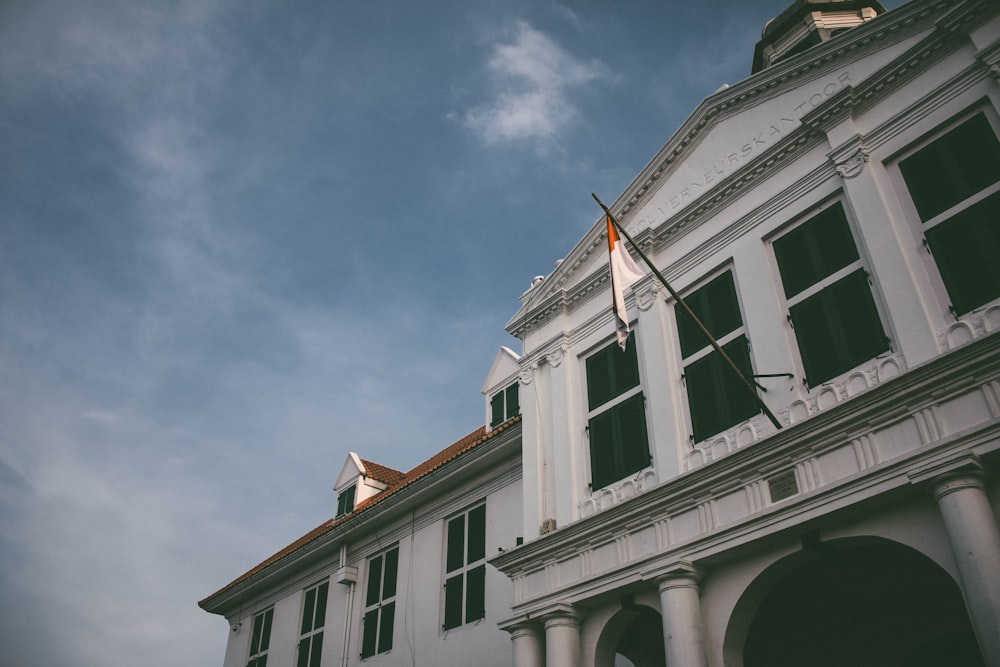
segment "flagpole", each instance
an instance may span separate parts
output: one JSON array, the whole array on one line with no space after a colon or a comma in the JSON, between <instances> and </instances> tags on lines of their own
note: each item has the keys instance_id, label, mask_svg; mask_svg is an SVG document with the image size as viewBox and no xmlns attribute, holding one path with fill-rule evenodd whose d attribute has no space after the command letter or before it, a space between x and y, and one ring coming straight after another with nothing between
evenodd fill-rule
<instances>
[{"instance_id":1,"label":"flagpole","mask_svg":"<svg viewBox=\"0 0 1000 667\"><path fill-rule=\"evenodd\" d=\"M596 194L592 192L592 197L601 207L619 232L630 244L660 282L667 290L673 299L678 303L706 337L715 351L718 352L738 378L770 421L779 430L783 427L760 397L755 389L729 356L720 346L704 325L678 293L673 289L665 278L642 251L609 209Z\"/></svg>"}]
</instances>

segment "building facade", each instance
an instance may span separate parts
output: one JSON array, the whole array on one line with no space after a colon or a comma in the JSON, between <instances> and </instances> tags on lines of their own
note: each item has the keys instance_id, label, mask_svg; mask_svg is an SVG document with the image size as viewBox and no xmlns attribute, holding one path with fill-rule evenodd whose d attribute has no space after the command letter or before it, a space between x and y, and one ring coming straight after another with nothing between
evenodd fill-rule
<instances>
[{"instance_id":1,"label":"building facade","mask_svg":"<svg viewBox=\"0 0 1000 667\"><path fill-rule=\"evenodd\" d=\"M889 13L873 2L798 0L763 31L751 77L707 98L609 208L717 342L714 348L691 316L651 273L626 290L632 333L623 351L613 334L605 220L600 219L548 276L534 280L507 329L524 343L521 355L502 349L484 386L488 425L405 475L350 456L337 483L339 516L200 603L232 622L225 666L258 664L266 634L268 664L371 664L569 666L1000 665L1000 265L1000 5L991 0L915 0ZM737 380L720 350L752 381L755 395Z\"/></svg>"}]
</instances>

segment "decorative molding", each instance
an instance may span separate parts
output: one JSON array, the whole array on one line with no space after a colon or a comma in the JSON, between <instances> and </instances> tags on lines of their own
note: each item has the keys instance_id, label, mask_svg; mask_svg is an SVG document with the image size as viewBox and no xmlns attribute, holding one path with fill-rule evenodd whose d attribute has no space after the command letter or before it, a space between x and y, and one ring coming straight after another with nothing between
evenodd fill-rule
<instances>
[{"instance_id":1,"label":"decorative molding","mask_svg":"<svg viewBox=\"0 0 1000 667\"><path fill-rule=\"evenodd\" d=\"M652 468L648 468L630 477L603 488L591 492L589 496L578 504L578 513L580 517L587 517L626 501L643 493L656 486L658 482L655 472Z\"/></svg>"},{"instance_id":2,"label":"decorative molding","mask_svg":"<svg viewBox=\"0 0 1000 667\"><path fill-rule=\"evenodd\" d=\"M869 161L869 155L864 149L859 147L855 151L851 156L840 162L836 162L836 169L842 178L849 179L855 178L863 171L865 166Z\"/></svg>"}]
</instances>

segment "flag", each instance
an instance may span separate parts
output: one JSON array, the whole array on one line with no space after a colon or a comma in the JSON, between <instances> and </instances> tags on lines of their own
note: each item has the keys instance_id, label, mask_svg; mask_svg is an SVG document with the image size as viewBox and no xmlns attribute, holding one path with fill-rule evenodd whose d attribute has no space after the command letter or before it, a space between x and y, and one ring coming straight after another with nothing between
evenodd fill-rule
<instances>
[{"instance_id":1,"label":"flag","mask_svg":"<svg viewBox=\"0 0 1000 667\"><path fill-rule=\"evenodd\" d=\"M610 278L613 298L612 308L615 320L617 336L620 347L624 350L630 332L625 304L624 290L632 285L645 275L625 248L610 216L606 216L609 251Z\"/></svg>"}]
</instances>

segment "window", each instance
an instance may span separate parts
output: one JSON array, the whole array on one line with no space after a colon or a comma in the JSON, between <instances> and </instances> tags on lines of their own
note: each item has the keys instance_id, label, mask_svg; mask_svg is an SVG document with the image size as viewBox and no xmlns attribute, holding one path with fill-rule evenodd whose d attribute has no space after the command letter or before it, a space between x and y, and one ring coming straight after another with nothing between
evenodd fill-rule
<instances>
[{"instance_id":1,"label":"window","mask_svg":"<svg viewBox=\"0 0 1000 667\"><path fill-rule=\"evenodd\" d=\"M651 461L648 447L644 397L640 388L636 345L628 345L624 351L614 342L587 358L586 367L589 419L587 428L590 442L591 488L598 489L623 478L648 466Z\"/></svg>"},{"instance_id":2,"label":"window","mask_svg":"<svg viewBox=\"0 0 1000 667\"><path fill-rule=\"evenodd\" d=\"M366 658L392 649L398 561L399 552L398 547L394 547L370 559L368 566L368 578L365 603L361 657Z\"/></svg>"},{"instance_id":3,"label":"window","mask_svg":"<svg viewBox=\"0 0 1000 667\"><path fill-rule=\"evenodd\" d=\"M337 500L338 503L336 516L339 517L354 511L356 490L356 485L351 485L339 493Z\"/></svg>"},{"instance_id":4,"label":"window","mask_svg":"<svg viewBox=\"0 0 1000 667\"><path fill-rule=\"evenodd\" d=\"M319 667L321 663L323 632L327 602L329 582L324 582L305 591L299 644L297 667Z\"/></svg>"},{"instance_id":5,"label":"window","mask_svg":"<svg viewBox=\"0 0 1000 667\"><path fill-rule=\"evenodd\" d=\"M491 420L490 427L494 428L519 414L519 397L518 393L519 385L515 383L494 394L491 398Z\"/></svg>"},{"instance_id":6,"label":"window","mask_svg":"<svg viewBox=\"0 0 1000 667\"><path fill-rule=\"evenodd\" d=\"M772 242L789 310L789 319L792 324L806 376L806 384L812 387L827 381L890 349L873 297L867 274L863 267L842 205L838 202Z\"/></svg>"},{"instance_id":7,"label":"window","mask_svg":"<svg viewBox=\"0 0 1000 667\"><path fill-rule=\"evenodd\" d=\"M1000 143L985 116L980 112L900 162L899 167L921 222L927 246L933 257L956 316L968 313L1000 296L1000 229Z\"/></svg>"},{"instance_id":8,"label":"window","mask_svg":"<svg viewBox=\"0 0 1000 667\"><path fill-rule=\"evenodd\" d=\"M249 656L247 664L247 667L266 667L267 663L267 655L273 615L273 607L254 616L251 637Z\"/></svg>"},{"instance_id":9,"label":"window","mask_svg":"<svg viewBox=\"0 0 1000 667\"><path fill-rule=\"evenodd\" d=\"M481 505L447 522L445 599L443 628L447 630L485 617L485 556L486 506Z\"/></svg>"},{"instance_id":10,"label":"window","mask_svg":"<svg viewBox=\"0 0 1000 667\"><path fill-rule=\"evenodd\" d=\"M698 443L761 412L758 403L721 355L715 351L701 329L681 306L677 305L675 310L692 426L692 439ZM688 295L684 300L749 382L753 382L748 341L744 329L732 273L727 271Z\"/></svg>"}]
</instances>

